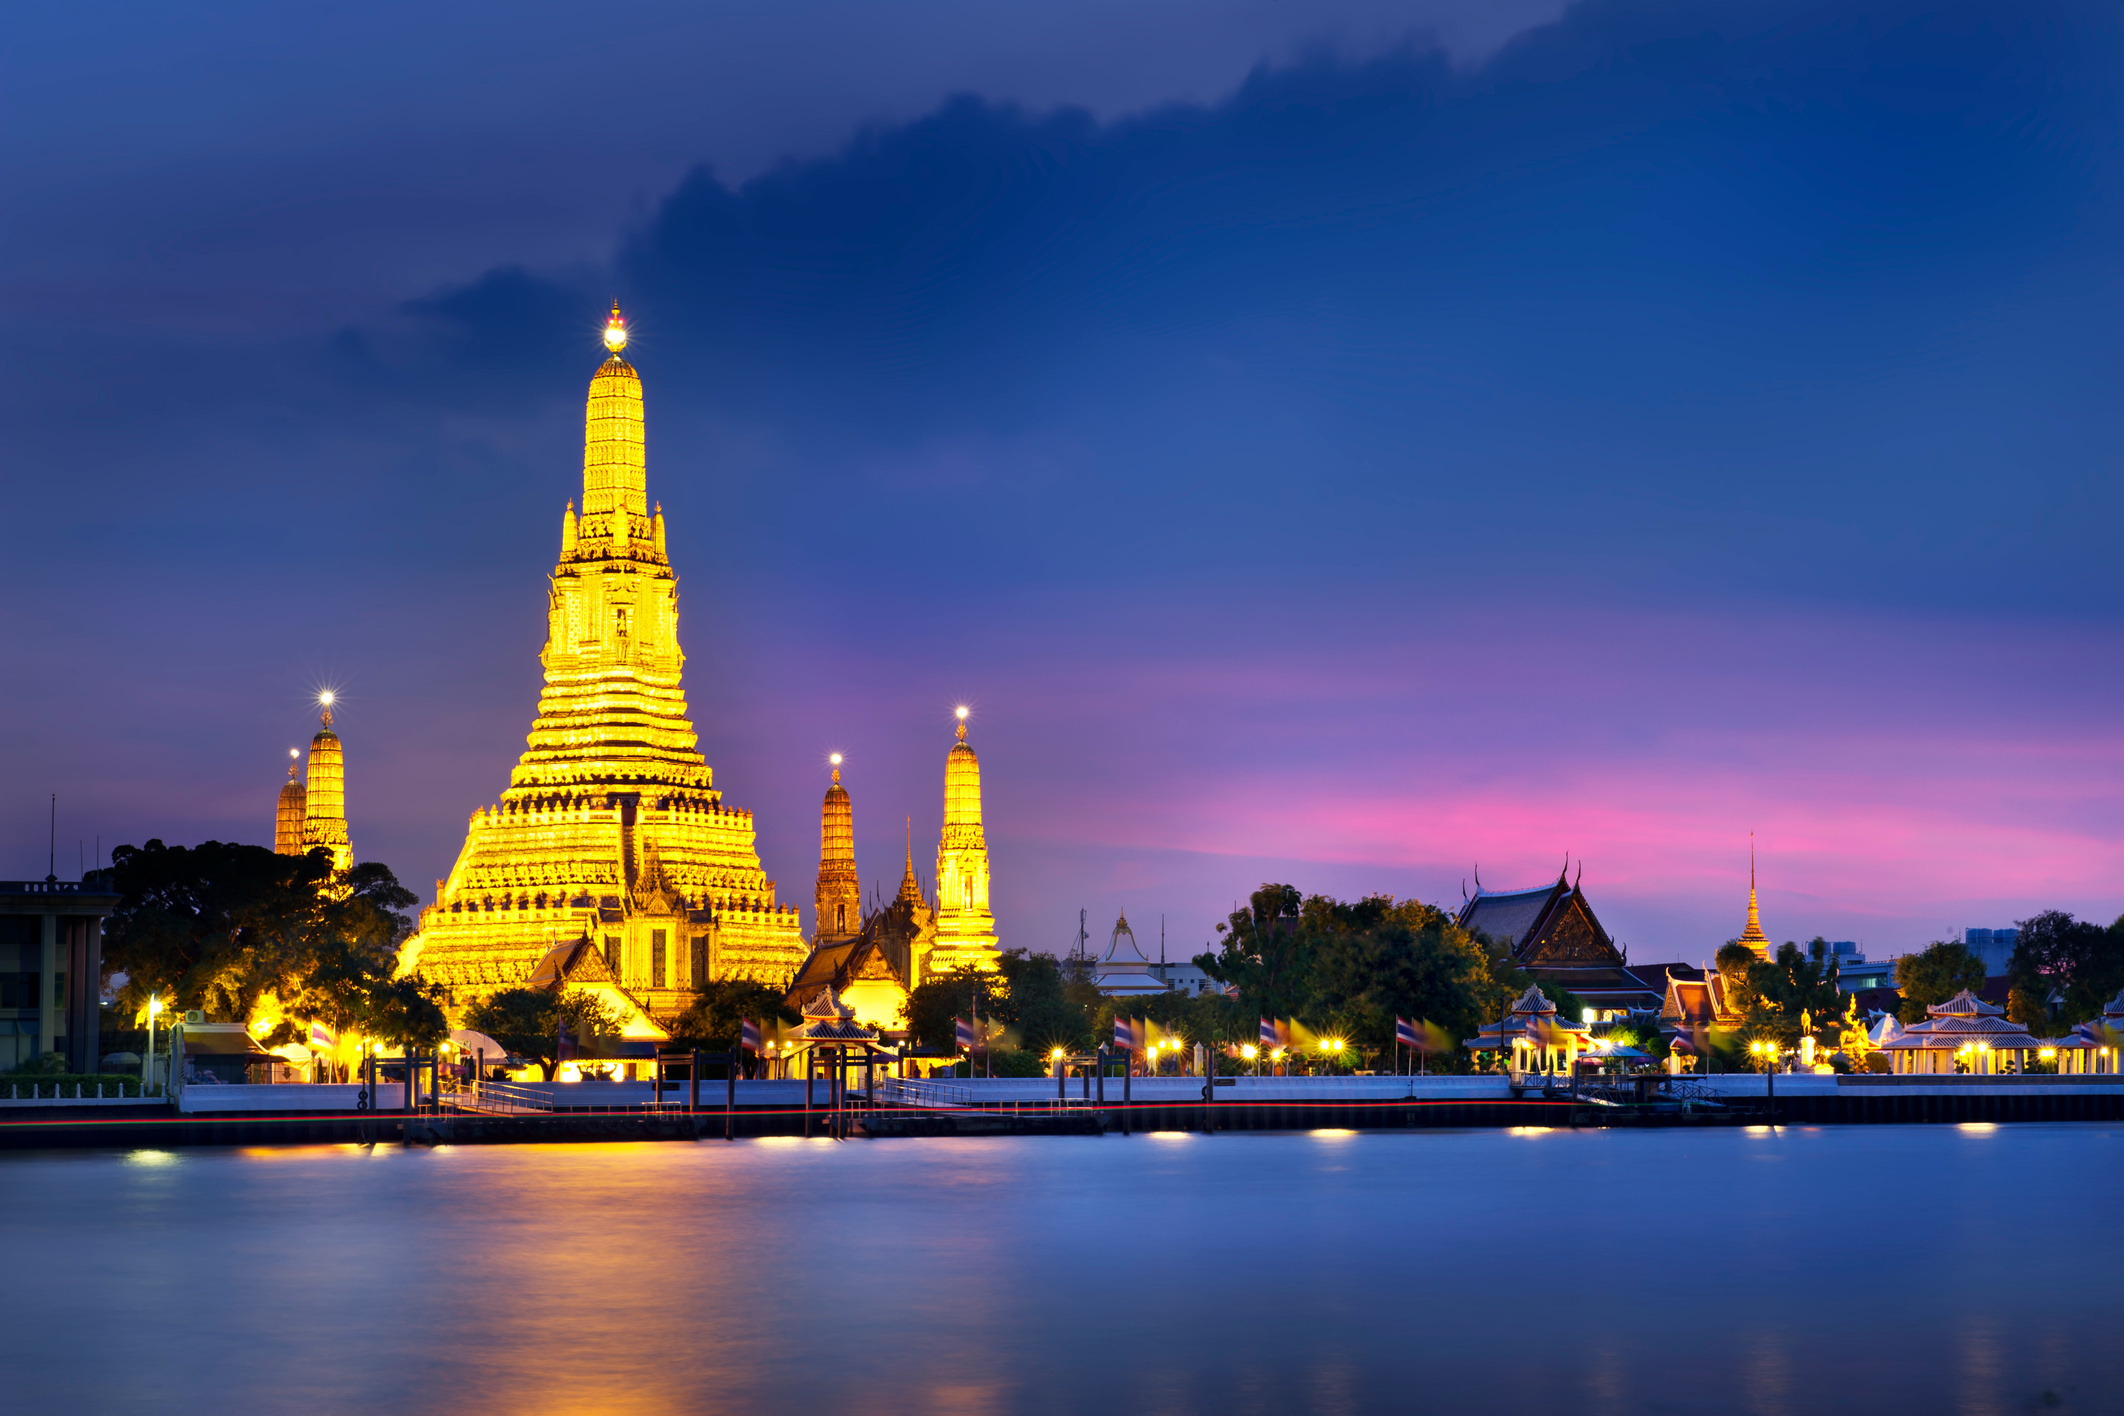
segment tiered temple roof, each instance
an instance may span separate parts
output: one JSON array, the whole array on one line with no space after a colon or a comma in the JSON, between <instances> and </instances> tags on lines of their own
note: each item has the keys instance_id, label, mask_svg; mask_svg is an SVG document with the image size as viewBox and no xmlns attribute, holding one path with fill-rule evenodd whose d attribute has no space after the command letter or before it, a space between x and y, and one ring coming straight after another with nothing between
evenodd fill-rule
<instances>
[{"instance_id":1,"label":"tiered temple roof","mask_svg":"<svg viewBox=\"0 0 2124 1416\"><path fill-rule=\"evenodd\" d=\"M1539 980L1567 990L1602 1011L1649 1010L1662 1005L1664 980L1649 981L1628 967L1626 956L1603 928L1581 889L1565 873L1553 884L1535 889L1499 892L1477 889L1456 918L1461 927L1511 949L1513 961Z\"/></svg>"},{"instance_id":2,"label":"tiered temple roof","mask_svg":"<svg viewBox=\"0 0 2124 1416\"><path fill-rule=\"evenodd\" d=\"M677 628L677 579L668 559L663 514L647 501L642 386L635 369L621 356L626 334L616 309L606 339L612 353L592 378L586 409L581 515L571 503L563 516L561 554L549 582L543 688L525 750L498 802L473 813L461 853L404 953L405 967L448 988L455 1004L525 981L556 944L583 939L595 944L620 986L656 1014L682 1010L697 983L731 977L781 983L805 955L797 910L779 902L760 865L751 814L724 804L687 713Z\"/></svg>"}]
</instances>

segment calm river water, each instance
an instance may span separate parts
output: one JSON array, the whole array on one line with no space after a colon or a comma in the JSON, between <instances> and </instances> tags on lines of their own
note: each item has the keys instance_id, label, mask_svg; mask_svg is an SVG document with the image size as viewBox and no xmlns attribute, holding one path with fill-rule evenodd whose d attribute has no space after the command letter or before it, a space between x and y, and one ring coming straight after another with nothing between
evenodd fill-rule
<instances>
[{"instance_id":1,"label":"calm river water","mask_svg":"<svg viewBox=\"0 0 2124 1416\"><path fill-rule=\"evenodd\" d=\"M2026 1125L1649 1132L1450 1132L945 1140L10 1154L0 1158L0 1384L10 1411L298 1413L743 1411L749 1413L1259 1413L1437 1411L1957 1413L2124 1410L2124 1127Z\"/></svg>"}]
</instances>

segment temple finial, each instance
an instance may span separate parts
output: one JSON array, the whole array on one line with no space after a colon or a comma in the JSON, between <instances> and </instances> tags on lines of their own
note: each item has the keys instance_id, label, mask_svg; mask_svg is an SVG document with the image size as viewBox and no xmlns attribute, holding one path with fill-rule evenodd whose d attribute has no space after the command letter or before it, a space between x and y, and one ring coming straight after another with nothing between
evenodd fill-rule
<instances>
[{"instance_id":1,"label":"temple finial","mask_svg":"<svg viewBox=\"0 0 2124 1416\"><path fill-rule=\"evenodd\" d=\"M838 785L840 780L839 767L843 760L842 753L834 753L829 756L832 767L832 783Z\"/></svg>"},{"instance_id":2,"label":"temple finial","mask_svg":"<svg viewBox=\"0 0 2124 1416\"><path fill-rule=\"evenodd\" d=\"M334 718L333 711L336 696L331 689L319 691L317 702L320 708L320 718L322 726L328 729L332 727Z\"/></svg>"},{"instance_id":3,"label":"temple finial","mask_svg":"<svg viewBox=\"0 0 2124 1416\"><path fill-rule=\"evenodd\" d=\"M605 346L615 355L621 352L627 344L628 334L625 322L618 304L615 299L603 336Z\"/></svg>"},{"instance_id":4,"label":"temple finial","mask_svg":"<svg viewBox=\"0 0 2124 1416\"><path fill-rule=\"evenodd\" d=\"M956 716L958 721L956 731L957 740L964 742L966 738L966 720L970 711L966 706L962 705L956 708Z\"/></svg>"}]
</instances>

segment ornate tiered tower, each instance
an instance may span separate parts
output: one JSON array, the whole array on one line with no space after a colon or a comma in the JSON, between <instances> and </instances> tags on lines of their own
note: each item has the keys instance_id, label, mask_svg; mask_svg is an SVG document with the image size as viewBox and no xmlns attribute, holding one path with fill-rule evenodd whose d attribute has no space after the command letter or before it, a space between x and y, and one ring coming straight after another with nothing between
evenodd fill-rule
<instances>
[{"instance_id":1,"label":"ornate tiered tower","mask_svg":"<svg viewBox=\"0 0 2124 1416\"><path fill-rule=\"evenodd\" d=\"M945 973L961 967L993 970L998 948L989 901L990 875L982 817L979 761L966 739L966 707L958 708L957 740L946 762L944 814L937 860L936 939L927 961L927 973Z\"/></svg>"},{"instance_id":2,"label":"ornate tiered tower","mask_svg":"<svg viewBox=\"0 0 2124 1416\"><path fill-rule=\"evenodd\" d=\"M297 779L300 751L290 748L289 753L288 779L279 792L276 815L274 851L286 855L300 855L304 852L303 840L306 818L306 794L304 785Z\"/></svg>"},{"instance_id":3,"label":"ornate tiered tower","mask_svg":"<svg viewBox=\"0 0 2124 1416\"><path fill-rule=\"evenodd\" d=\"M860 888L854 857L851 799L839 779L840 753L832 754L832 782L823 799L821 821L821 855L816 891L815 944L831 944L856 936L862 928Z\"/></svg>"},{"instance_id":4,"label":"ornate tiered tower","mask_svg":"<svg viewBox=\"0 0 2124 1416\"><path fill-rule=\"evenodd\" d=\"M642 383L622 355L626 330L616 306L605 335L610 354L591 380L587 404L581 514L571 503L563 517L560 557L550 580L543 688L527 747L498 803L474 812L461 854L403 954L407 968L448 988L455 1005L528 979L546 954L590 938L620 984L652 1013L668 1015L687 1006L695 982L735 977L783 983L805 956L797 910L780 904L760 865L751 815L724 805L687 714L677 629L676 578L668 561L663 515L646 500Z\"/></svg>"},{"instance_id":5,"label":"ornate tiered tower","mask_svg":"<svg viewBox=\"0 0 2124 1416\"><path fill-rule=\"evenodd\" d=\"M1743 934L1737 942L1750 946L1762 959L1768 960L1773 951L1772 941L1765 935L1760 923L1757 894L1753 836L1751 832L1750 849L1750 887L1746 926Z\"/></svg>"},{"instance_id":6,"label":"ornate tiered tower","mask_svg":"<svg viewBox=\"0 0 2124 1416\"><path fill-rule=\"evenodd\" d=\"M334 695L329 691L319 694L321 728L310 743L304 791L304 821L301 850L305 852L322 847L330 850L335 871L350 868L353 858L345 815L344 792L344 755L340 738L332 731Z\"/></svg>"}]
</instances>

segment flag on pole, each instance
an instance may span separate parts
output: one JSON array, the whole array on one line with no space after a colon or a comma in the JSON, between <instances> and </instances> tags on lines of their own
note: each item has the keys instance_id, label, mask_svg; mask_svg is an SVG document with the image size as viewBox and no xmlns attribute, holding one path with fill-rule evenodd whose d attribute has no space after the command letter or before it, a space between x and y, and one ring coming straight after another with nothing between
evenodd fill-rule
<instances>
[{"instance_id":1,"label":"flag on pole","mask_svg":"<svg viewBox=\"0 0 2124 1416\"><path fill-rule=\"evenodd\" d=\"M1133 1020L1118 1016L1114 1019L1114 1046L1118 1049L1132 1052L1138 1049L1140 1042Z\"/></svg>"},{"instance_id":2,"label":"flag on pole","mask_svg":"<svg viewBox=\"0 0 2124 1416\"><path fill-rule=\"evenodd\" d=\"M968 1017L956 1017L956 1046L963 1051L970 1051L975 1047L976 1035L972 1021Z\"/></svg>"},{"instance_id":3,"label":"flag on pole","mask_svg":"<svg viewBox=\"0 0 2124 1416\"><path fill-rule=\"evenodd\" d=\"M309 1028L309 1038L312 1046L323 1049L333 1049L337 1042L332 1032L321 1023L313 1021Z\"/></svg>"},{"instance_id":4,"label":"flag on pole","mask_svg":"<svg viewBox=\"0 0 2124 1416\"><path fill-rule=\"evenodd\" d=\"M739 1046L757 1052L761 1050L760 1026L756 1019L749 1017L742 1017Z\"/></svg>"},{"instance_id":5,"label":"flag on pole","mask_svg":"<svg viewBox=\"0 0 2124 1416\"><path fill-rule=\"evenodd\" d=\"M1278 1028L1275 1019L1264 1016L1259 1019L1258 1037L1260 1046L1264 1049L1272 1050L1278 1046Z\"/></svg>"},{"instance_id":6,"label":"flag on pole","mask_svg":"<svg viewBox=\"0 0 2124 1416\"><path fill-rule=\"evenodd\" d=\"M1415 1050L1421 1050L1423 1046L1416 1023L1412 1020L1395 1015L1395 1041L1400 1046Z\"/></svg>"}]
</instances>

